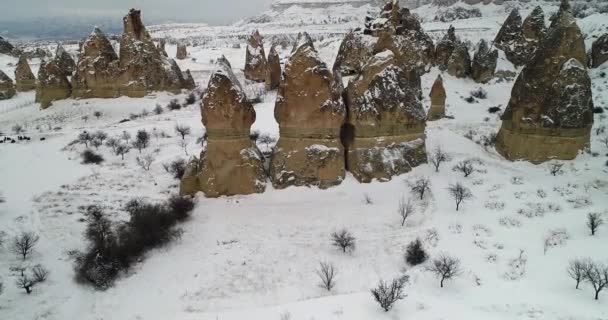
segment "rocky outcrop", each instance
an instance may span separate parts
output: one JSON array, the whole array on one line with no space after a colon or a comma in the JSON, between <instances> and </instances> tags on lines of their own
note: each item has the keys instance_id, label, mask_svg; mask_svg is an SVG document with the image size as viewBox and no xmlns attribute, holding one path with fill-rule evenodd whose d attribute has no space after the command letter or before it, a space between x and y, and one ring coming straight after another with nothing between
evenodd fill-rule
<instances>
[{"instance_id":1,"label":"rocky outcrop","mask_svg":"<svg viewBox=\"0 0 608 320\"><path fill-rule=\"evenodd\" d=\"M0 54L12 55L15 49L15 48L12 44L2 37L0 35Z\"/></svg>"},{"instance_id":2,"label":"rocky outcrop","mask_svg":"<svg viewBox=\"0 0 608 320\"><path fill-rule=\"evenodd\" d=\"M267 62L264 47L263 40L261 36L257 30L252 33L248 40L246 51L246 55L244 71L245 78L252 81L259 82L265 82L266 78L267 70Z\"/></svg>"},{"instance_id":3,"label":"rocky outcrop","mask_svg":"<svg viewBox=\"0 0 608 320\"><path fill-rule=\"evenodd\" d=\"M382 181L390 180L394 176L410 171L413 167L426 162L425 141L425 130L426 116L416 90L412 89L404 71L392 52L388 50L377 54L364 66L362 72L350 82L346 91L346 103L349 109L347 123L353 129L352 140L346 141L346 167L359 182L370 182L375 179Z\"/></svg>"},{"instance_id":4,"label":"rocky outcrop","mask_svg":"<svg viewBox=\"0 0 608 320\"><path fill-rule=\"evenodd\" d=\"M182 60L187 59L187 55L188 56L186 44L182 43L178 43L177 46L176 59Z\"/></svg>"},{"instance_id":5,"label":"rocky outcrop","mask_svg":"<svg viewBox=\"0 0 608 320\"><path fill-rule=\"evenodd\" d=\"M163 38L158 41L158 45L157 48L160 53L165 57L168 57L168 55L166 51L166 40Z\"/></svg>"},{"instance_id":6,"label":"rocky outcrop","mask_svg":"<svg viewBox=\"0 0 608 320\"><path fill-rule=\"evenodd\" d=\"M464 78L470 76L471 72L471 59L467 48L464 43L458 43L452 52L448 61L447 70L448 74L460 78Z\"/></svg>"},{"instance_id":7,"label":"rocky outcrop","mask_svg":"<svg viewBox=\"0 0 608 320\"><path fill-rule=\"evenodd\" d=\"M73 96L77 98L111 98L121 96L121 86L118 82L121 73L118 56L114 50L111 43L103 32L99 28L95 28L83 44L77 65L75 73L72 79Z\"/></svg>"},{"instance_id":8,"label":"rocky outcrop","mask_svg":"<svg viewBox=\"0 0 608 320\"><path fill-rule=\"evenodd\" d=\"M517 66L524 65L532 59L541 41L545 35L544 14L540 7L536 7L522 24L522 17L517 9L513 9L505 21L498 33L494 41L494 45L499 49L505 52L507 59Z\"/></svg>"},{"instance_id":9,"label":"rocky outcrop","mask_svg":"<svg viewBox=\"0 0 608 320\"><path fill-rule=\"evenodd\" d=\"M184 87L185 89L192 90L195 88L196 88L196 84L191 73L189 69L187 69L184 73L183 71Z\"/></svg>"},{"instance_id":10,"label":"rocky outcrop","mask_svg":"<svg viewBox=\"0 0 608 320\"><path fill-rule=\"evenodd\" d=\"M0 100L4 100L12 98L15 94L16 93L13 81L1 70L0 71Z\"/></svg>"},{"instance_id":11,"label":"rocky outcrop","mask_svg":"<svg viewBox=\"0 0 608 320\"><path fill-rule=\"evenodd\" d=\"M537 6L524 21L521 28L522 34L524 38L528 43L530 47L537 48L543 38L546 34L545 20L544 13L541 7Z\"/></svg>"},{"instance_id":12,"label":"rocky outcrop","mask_svg":"<svg viewBox=\"0 0 608 320\"><path fill-rule=\"evenodd\" d=\"M591 59L593 68L597 68L605 62L608 61L608 34L604 34L595 41L593 42L592 46L591 55Z\"/></svg>"},{"instance_id":13,"label":"rocky outcrop","mask_svg":"<svg viewBox=\"0 0 608 320\"><path fill-rule=\"evenodd\" d=\"M471 69L472 76L473 80L479 83L485 83L492 79L494 76L497 64L498 52L497 50L490 50L486 41L483 38L478 44L474 56Z\"/></svg>"},{"instance_id":14,"label":"rocky outcrop","mask_svg":"<svg viewBox=\"0 0 608 320\"><path fill-rule=\"evenodd\" d=\"M568 1L564 0L557 15L540 47L534 57L524 68L515 82L509 103L502 117L503 123L497 138L496 150L507 158L513 160L522 159L537 163L553 159L567 160L575 158L580 151L589 146L591 129L593 122L593 105L590 80L585 67L587 58L582 34L572 15Z\"/></svg>"},{"instance_id":15,"label":"rocky outcrop","mask_svg":"<svg viewBox=\"0 0 608 320\"><path fill-rule=\"evenodd\" d=\"M15 77L16 88L18 92L23 92L32 90L36 89L36 79L30 68L29 64L25 55L20 55L19 59L14 73Z\"/></svg>"},{"instance_id":16,"label":"rocky outcrop","mask_svg":"<svg viewBox=\"0 0 608 320\"><path fill-rule=\"evenodd\" d=\"M39 70L37 80L35 101L40 104L42 109L45 109L52 105L53 101L65 99L71 96L71 85L66 76L66 71L61 69L55 60L52 60L48 62L42 61Z\"/></svg>"},{"instance_id":17,"label":"rocky outcrop","mask_svg":"<svg viewBox=\"0 0 608 320\"><path fill-rule=\"evenodd\" d=\"M60 69L65 71L66 72L66 76L72 76L72 75L76 68L76 66L75 62L70 54L60 45L58 45L56 51L55 58L56 62Z\"/></svg>"},{"instance_id":18,"label":"rocky outcrop","mask_svg":"<svg viewBox=\"0 0 608 320\"><path fill-rule=\"evenodd\" d=\"M255 122L256 114L254 108L248 101L241 85L236 78L228 61L223 57L217 60L217 68L211 77L201 105L202 122L205 126L208 137L206 150L202 152L199 161L191 163L183 178L180 193L185 194L193 194L201 190L207 197L216 197L224 195L250 194L263 192L265 188L265 177L261 154L249 136L251 125Z\"/></svg>"},{"instance_id":19,"label":"rocky outcrop","mask_svg":"<svg viewBox=\"0 0 608 320\"><path fill-rule=\"evenodd\" d=\"M325 188L341 183L345 175L344 152L340 139L340 129L345 120L346 110L341 96L342 88L339 73L334 73L321 61L307 33L301 33L298 38L293 51L285 66L278 92L274 113L280 129L280 138L273 152L270 167L270 176L274 187L280 189L290 186L317 186Z\"/></svg>"},{"instance_id":20,"label":"rocky outcrop","mask_svg":"<svg viewBox=\"0 0 608 320\"><path fill-rule=\"evenodd\" d=\"M265 82L266 90L274 90L278 88L280 83L281 75L281 69L280 58L276 50L275 45L273 45L270 50L268 55L267 64L267 68Z\"/></svg>"},{"instance_id":21,"label":"rocky outcrop","mask_svg":"<svg viewBox=\"0 0 608 320\"><path fill-rule=\"evenodd\" d=\"M444 36L438 43L435 49L434 62L438 65L439 69L443 71L447 70L449 60L454 50L459 42L455 34L455 28L450 25L447 32Z\"/></svg>"},{"instance_id":22,"label":"rocky outcrop","mask_svg":"<svg viewBox=\"0 0 608 320\"><path fill-rule=\"evenodd\" d=\"M431 89L430 96L431 102L431 106L428 112L427 117L427 121L432 121L440 119L445 117L445 110L446 92L443 85L443 80L441 76L442 75L438 75Z\"/></svg>"},{"instance_id":23,"label":"rocky outcrop","mask_svg":"<svg viewBox=\"0 0 608 320\"><path fill-rule=\"evenodd\" d=\"M373 50L378 38L365 34L360 30L358 31L352 31L347 34L341 43L333 68L334 71L338 71L343 75L351 75L360 73L363 66L373 55Z\"/></svg>"}]
</instances>

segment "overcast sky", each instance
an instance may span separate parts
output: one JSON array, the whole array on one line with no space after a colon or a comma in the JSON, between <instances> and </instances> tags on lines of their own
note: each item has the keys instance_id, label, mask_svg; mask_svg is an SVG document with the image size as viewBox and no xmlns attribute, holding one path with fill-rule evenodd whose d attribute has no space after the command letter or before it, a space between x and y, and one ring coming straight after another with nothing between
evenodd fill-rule
<instances>
[{"instance_id":1,"label":"overcast sky","mask_svg":"<svg viewBox=\"0 0 608 320\"><path fill-rule=\"evenodd\" d=\"M0 0L0 20L12 20L27 17L54 16L114 16L119 19L132 7L141 9L144 21L149 20L178 21L189 20L205 22L212 24L224 24L236 21L241 18L253 16L267 8L274 0Z\"/></svg>"}]
</instances>

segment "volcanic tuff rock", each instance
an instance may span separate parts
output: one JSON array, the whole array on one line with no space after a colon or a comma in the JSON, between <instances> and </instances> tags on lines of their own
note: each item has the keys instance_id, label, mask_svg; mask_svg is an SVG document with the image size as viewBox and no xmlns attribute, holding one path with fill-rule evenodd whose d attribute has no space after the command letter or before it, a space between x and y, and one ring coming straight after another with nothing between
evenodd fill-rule
<instances>
[{"instance_id":1,"label":"volcanic tuff rock","mask_svg":"<svg viewBox=\"0 0 608 320\"><path fill-rule=\"evenodd\" d=\"M593 123L593 105L590 80L585 67L587 57L583 37L572 15L568 1L563 0L559 13L549 29L546 37L534 57L524 68L515 82L509 103L502 117L503 123L497 138L497 151L510 160L523 159L536 163L554 159L574 159L579 151L589 145L591 127Z\"/></svg>"},{"instance_id":2,"label":"volcanic tuff rock","mask_svg":"<svg viewBox=\"0 0 608 320\"><path fill-rule=\"evenodd\" d=\"M15 47L10 43L2 37L0 35L0 54L12 55L14 51Z\"/></svg>"},{"instance_id":3,"label":"volcanic tuff rock","mask_svg":"<svg viewBox=\"0 0 608 320\"><path fill-rule=\"evenodd\" d=\"M12 98L15 94L15 88L12 79L7 76L1 69L0 72L0 100L3 100Z\"/></svg>"},{"instance_id":4,"label":"volcanic tuff rock","mask_svg":"<svg viewBox=\"0 0 608 320\"><path fill-rule=\"evenodd\" d=\"M71 76L75 70L76 66L76 65L71 55L60 45L58 45L56 51L55 58L56 62L60 69L66 71L66 76Z\"/></svg>"},{"instance_id":5,"label":"volcanic tuff rock","mask_svg":"<svg viewBox=\"0 0 608 320\"><path fill-rule=\"evenodd\" d=\"M166 41L165 39L161 39L158 41L158 45L157 48L161 54L165 57L168 57L168 55L166 51Z\"/></svg>"},{"instance_id":6,"label":"volcanic tuff rock","mask_svg":"<svg viewBox=\"0 0 608 320\"><path fill-rule=\"evenodd\" d=\"M360 73L363 66L367 60L373 56L373 49L378 39L370 35L365 34L360 30L358 31L351 31L346 35L341 44L333 67L333 71L338 71L343 75L351 75Z\"/></svg>"},{"instance_id":7,"label":"volcanic tuff rock","mask_svg":"<svg viewBox=\"0 0 608 320\"><path fill-rule=\"evenodd\" d=\"M41 108L45 109L52 105L52 101L64 99L69 97L71 93L71 85L66 76L66 71L61 69L55 60L52 60L48 62L42 61L39 70L37 80L35 101L41 104Z\"/></svg>"},{"instance_id":8,"label":"volcanic tuff rock","mask_svg":"<svg viewBox=\"0 0 608 320\"><path fill-rule=\"evenodd\" d=\"M251 80L257 82L265 82L266 78L267 68L267 62L265 54L263 40L261 36L257 30L251 34L248 40L246 51L246 55L244 73L246 79Z\"/></svg>"},{"instance_id":9,"label":"volcanic tuff rock","mask_svg":"<svg viewBox=\"0 0 608 320\"><path fill-rule=\"evenodd\" d=\"M447 70L448 74L460 78L468 77L471 73L471 59L467 48L464 43L458 43L452 52L448 61Z\"/></svg>"},{"instance_id":10,"label":"volcanic tuff rock","mask_svg":"<svg viewBox=\"0 0 608 320\"><path fill-rule=\"evenodd\" d=\"M490 50L486 41L483 38L478 44L475 52L471 69L472 77L476 82L480 83L484 83L492 79L496 70L498 54L497 50Z\"/></svg>"},{"instance_id":11,"label":"volcanic tuff rock","mask_svg":"<svg viewBox=\"0 0 608 320\"><path fill-rule=\"evenodd\" d=\"M394 176L410 171L413 167L426 162L425 141L425 130L426 116L415 89L412 89L404 71L399 67L399 63L392 52L388 50L377 54L369 60L359 75L350 82L346 91L346 103L349 109L347 123L354 130L351 141L345 141L347 150L346 156L347 168L359 182L369 182L375 179L382 181L390 180Z\"/></svg>"},{"instance_id":12,"label":"volcanic tuff rock","mask_svg":"<svg viewBox=\"0 0 608 320\"><path fill-rule=\"evenodd\" d=\"M183 74L184 84L184 88L190 90L194 89L196 86L195 82L191 73L189 69L187 69Z\"/></svg>"},{"instance_id":13,"label":"volcanic tuff rock","mask_svg":"<svg viewBox=\"0 0 608 320\"><path fill-rule=\"evenodd\" d=\"M459 41L456 37L455 32L455 28L450 25L447 32L442 39L438 43L435 49L435 57L434 62L438 65L440 70L444 71L447 70L449 60L451 55Z\"/></svg>"},{"instance_id":14,"label":"volcanic tuff rock","mask_svg":"<svg viewBox=\"0 0 608 320\"><path fill-rule=\"evenodd\" d=\"M270 177L275 188L284 188L291 185L313 185L325 188L341 183L345 174L343 147L339 140L340 129L345 120L346 110L341 96L342 86L339 73L334 73L325 65L319 57L308 34L302 33L298 37L294 50L287 62L283 71L277 97L274 114L280 128L280 138L273 152L270 167Z\"/></svg>"},{"instance_id":15,"label":"volcanic tuff rock","mask_svg":"<svg viewBox=\"0 0 608 320\"><path fill-rule=\"evenodd\" d=\"M36 79L30 68L29 64L25 55L21 55L16 66L15 73L14 71L15 77L16 87L17 91L21 92L33 90L36 88Z\"/></svg>"},{"instance_id":16,"label":"volcanic tuff rock","mask_svg":"<svg viewBox=\"0 0 608 320\"><path fill-rule=\"evenodd\" d=\"M530 45L536 48L541 40L543 39L546 34L546 30L545 23L544 13L541 7L537 6L524 21L521 28L522 34L526 41L531 43Z\"/></svg>"},{"instance_id":17,"label":"volcanic tuff rock","mask_svg":"<svg viewBox=\"0 0 608 320\"><path fill-rule=\"evenodd\" d=\"M446 92L443 85L443 80L441 76L442 75L438 75L431 89L430 96L431 102L431 106L428 112L427 119L429 121L437 120L445 117L445 110Z\"/></svg>"},{"instance_id":18,"label":"volcanic tuff rock","mask_svg":"<svg viewBox=\"0 0 608 320\"><path fill-rule=\"evenodd\" d=\"M517 9L513 9L505 21L498 33L494 41L494 45L499 49L504 51L507 59L517 66L523 65L531 60L545 35L544 14L540 7L536 7L522 24L522 19Z\"/></svg>"},{"instance_id":19,"label":"volcanic tuff rock","mask_svg":"<svg viewBox=\"0 0 608 320\"><path fill-rule=\"evenodd\" d=\"M180 60L182 60L187 59L187 55L188 56L186 44L182 43L178 43L177 46L176 58Z\"/></svg>"},{"instance_id":20,"label":"volcanic tuff rock","mask_svg":"<svg viewBox=\"0 0 608 320\"><path fill-rule=\"evenodd\" d=\"M264 192L265 186L265 176L261 154L253 141L249 138L250 126L254 123L256 116L253 106L249 103L241 85L235 76L228 61L222 56L216 63L217 68L211 77L201 104L202 121L206 128L208 137L206 150L201 153L200 161L191 162L185 174L180 187L180 194L193 194L201 190L207 197L216 197L224 195L247 194Z\"/></svg>"},{"instance_id":21,"label":"volcanic tuff rock","mask_svg":"<svg viewBox=\"0 0 608 320\"><path fill-rule=\"evenodd\" d=\"M594 68L598 67L608 60L608 34L604 34L595 41L593 42L592 47L591 53L592 65Z\"/></svg>"},{"instance_id":22,"label":"volcanic tuff rock","mask_svg":"<svg viewBox=\"0 0 608 320\"><path fill-rule=\"evenodd\" d=\"M280 58L276 50L275 45L273 45L270 50L268 55L267 64L267 68L265 82L266 90L274 90L278 88L280 83L281 73L281 69Z\"/></svg>"}]
</instances>

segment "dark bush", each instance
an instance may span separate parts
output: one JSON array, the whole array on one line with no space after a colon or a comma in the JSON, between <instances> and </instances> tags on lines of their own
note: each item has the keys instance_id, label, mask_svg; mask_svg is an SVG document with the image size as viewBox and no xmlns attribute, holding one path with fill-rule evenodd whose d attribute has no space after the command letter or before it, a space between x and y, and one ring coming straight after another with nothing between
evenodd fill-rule
<instances>
[{"instance_id":1,"label":"dark bush","mask_svg":"<svg viewBox=\"0 0 608 320\"><path fill-rule=\"evenodd\" d=\"M595 107L594 106L593 111L595 114L599 114L604 113L604 109L601 107Z\"/></svg>"},{"instance_id":2,"label":"dark bush","mask_svg":"<svg viewBox=\"0 0 608 320\"><path fill-rule=\"evenodd\" d=\"M497 106L492 106L494 107L489 107L488 110L489 113L493 114L498 112L501 111L501 108Z\"/></svg>"},{"instance_id":3,"label":"dark bush","mask_svg":"<svg viewBox=\"0 0 608 320\"><path fill-rule=\"evenodd\" d=\"M99 164L103 162L104 158L100 155L95 153L91 150L85 150L81 155L82 159L83 159L82 163L85 164Z\"/></svg>"},{"instance_id":4,"label":"dark bush","mask_svg":"<svg viewBox=\"0 0 608 320\"><path fill-rule=\"evenodd\" d=\"M422 243L419 238L415 240L408 245L405 257L406 262L410 265L414 266L420 264L424 262L428 259L428 255L424 250Z\"/></svg>"},{"instance_id":5,"label":"dark bush","mask_svg":"<svg viewBox=\"0 0 608 320\"><path fill-rule=\"evenodd\" d=\"M177 179L181 180L185 172L186 166L186 161L183 159L179 159L172 162L171 163L169 167L169 171L172 173L174 178Z\"/></svg>"},{"instance_id":6,"label":"dark bush","mask_svg":"<svg viewBox=\"0 0 608 320\"><path fill-rule=\"evenodd\" d=\"M190 212L193 210L195 205L193 199L190 197L182 197L178 195L174 195L169 198L168 203L169 208L174 215L178 221L183 221L190 217Z\"/></svg>"},{"instance_id":7,"label":"dark bush","mask_svg":"<svg viewBox=\"0 0 608 320\"><path fill-rule=\"evenodd\" d=\"M470 92L471 96L472 96L479 99L486 99L487 97L487 93L483 88L479 88Z\"/></svg>"},{"instance_id":8,"label":"dark bush","mask_svg":"<svg viewBox=\"0 0 608 320\"><path fill-rule=\"evenodd\" d=\"M178 100L176 99L172 99L167 106L168 111L179 110L183 107L178 103Z\"/></svg>"},{"instance_id":9,"label":"dark bush","mask_svg":"<svg viewBox=\"0 0 608 320\"><path fill-rule=\"evenodd\" d=\"M194 93L192 92L186 97L185 102L186 105L191 105L195 103L196 101L196 97Z\"/></svg>"},{"instance_id":10,"label":"dark bush","mask_svg":"<svg viewBox=\"0 0 608 320\"><path fill-rule=\"evenodd\" d=\"M474 97L470 96L464 99L464 100L469 103L475 103L476 101Z\"/></svg>"}]
</instances>

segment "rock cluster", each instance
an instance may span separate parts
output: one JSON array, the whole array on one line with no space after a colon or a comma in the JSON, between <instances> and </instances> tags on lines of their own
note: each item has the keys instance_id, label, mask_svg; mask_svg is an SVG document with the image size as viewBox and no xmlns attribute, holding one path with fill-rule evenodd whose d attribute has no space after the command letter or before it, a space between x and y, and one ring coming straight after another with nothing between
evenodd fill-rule
<instances>
[{"instance_id":1,"label":"rock cluster","mask_svg":"<svg viewBox=\"0 0 608 320\"><path fill-rule=\"evenodd\" d=\"M593 123L593 105L590 80L585 66L587 59L583 36L573 17L567 0L562 0L562 5L545 38L531 61L527 63L515 82L509 103L502 117L503 123L497 138L497 151L507 158L513 160L522 159L537 163L553 159L573 159L583 149L589 145L591 128Z\"/></svg>"},{"instance_id":2,"label":"rock cluster","mask_svg":"<svg viewBox=\"0 0 608 320\"><path fill-rule=\"evenodd\" d=\"M266 78L267 70L267 62L265 53L263 40L261 36L257 30L252 33L247 42L245 66L244 69L244 74L246 79L257 82L265 82Z\"/></svg>"},{"instance_id":3,"label":"rock cluster","mask_svg":"<svg viewBox=\"0 0 608 320\"><path fill-rule=\"evenodd\" d=\"M65 99L71 96L71 85L66 75L65 69L63 71L54 59L48 62L43 60L40 65L37 79L35 101L40 104L42 109L45 109L52 105L53 101Z\"/></svg>"},{"instance_id":4,"label":"rock cluster","mask_svg":"<svg viewBox=\"0 0 608 320\"><path fill-rule=\"evenodd\" d=\"M455 27L450 26L446 34L438 43L435 50L435 62L441 71L446 71L451 75L457 77L468 77L471 73L471 59L466 45L457 38L455 34Z\"/></svg>"},{"instance_id":5,"label":"rock cluster","mask_svg":"<svg viewBox=\"0 0 608 320\"><path fill-rule=\"evenodd\" d=\"M16 88L18 92L23 92L32 90L36 89L36 79L30 68L29 64L25 55L20 55L19 59L14 72L15 78Z\"/></svg>"},{"instance_id":6,"label":"rock cluster","mask_svg":"<svg viewBox=\"0 0 608 320\"><path fill-rule=\"evenodd\" d=\"M0 71L0 100L3 100L12 98L15 94L15 89L14 84L11 78L9 78L1 69Z\"/></svg>"},{"instance_id":7,"label":"rock cluster","mask_svg":"<svg viewBox=\"0 0 608 320\"><path fill-rule=\"evenodd\" d=\"M426 161L425 142L425 132L426 115L418 97L418 92L411 87L404 70L400 68L400 64L395 58L394 53L388 50L373 56L363 68L361 73L349 83L346 93L346 103L348 107L347 125L354 131L346 142L346 167L359 182L369 182L375 179L382 181L390 180L394 176L410 171L414 167Z\"/></svg>"},{"instance_id":8,"label":"rock cluster","mask_svg":"<svg viewBox=\"0 0 608 320\"><path fill-rule=\"evenodd\" d=\"M360 73L363 66L367 60L373 56L373 49L379 38L366 34L360 30L354 30L347 34L341 43L336 59L334 63L333 70L338 71L343 75L351 75Z\"/></svg>"},{"instance_id":9,"label":"rock cluster","mask_svg":"<svg viewBox=\"0 0 608 320\"><path fill-rule=\"evenodd\" d=\"M158 45L157 48L161 54L165 57L168 57L168 55L166 51L166 40L163 38L158 41Z\"/></svg>"},{"instance_id":10,"label":"rock cluster","mask_svg":"<svg viewBox=\"0 0 608 320\"><path fill-rule=\"evenodd\" d=\"M193 194L201 190L207 197L217 197L223 195L249 194L263 192L265 188L265 176L261 154L249 136L250 128L257 117L253 106L249 103L241 85L236 78L228 61L223 57L217 60L217 68L211 77L201 104L202 121L206 128L208 137L206 149L201 153L200 160L195 160L190 163L182 180L180 188L181 194Z\"/></svg>"},{"instance_id":11,"label":"rock cluster","mask_svg":"<svg viewBox=\"0 0 608 320\"><path fill-rule=\"evenodd\" d=\"M187 55L188 56L186 44L180 42L177 46L176 57L176 59L182 60L187 59Z\"/></svg>"},{"instance_id":12,"label":"rock cluster","mask_svg":"<svg viewBox=\"0 0 608 320\"><path fill-rule=\"evenodd\" d=\"M517 66L523 65L532 59L546 32L544 22L544 13L540 7L536 7L526 19L523 23L520 13L517 9L513 9L505 21L498 33L494 41L494 45L499 49L505 52L507 59Z\"/></svg>"},{"instance_id":13,"label":"rock cluster","mask_svg":"<svg viewBox=\"0 0 608 320\"><path fill-rule=\"evenodd\" d=\"M56 62L60 69L64 71L66 74L66 76L72 76L72 75L76 68L76 64L71 55L60 45L58 45L56 51L55 58Z\"/></svg>"},{"instance_id":14,"label":"rock cluster","mask_svg":"<svg viewBox=\"0 0 608 320\"><path fill-rule=\"evenodd\" d=\"M274 113L280 129L280 138L273 152L270 167L270 177L275 188L281 189L293 185L297 186L310 185L326 188L341 183L345 175L344 150L340 140L340 130L346 118L346 109L341 96L342 86L340 76L332 72L319 57L308 34L303 33L298 36L293 52L286 63L279 88Z\"/></svg>"},{"instance_id":15,"label":"rock cluster","mask_svg":"<svg viewBox=\"0 0 608 320\"><path fill-rule=\"evenodd\" d=\"M483 38L478 44L473 59L471 70L471 75L474 81L480 83L484 83L488 81L493 78L496 70L498 54L498 50L490 50L490 49L486 41Z\"/></svg>"},{"instance_id":16,"label":"rock cluster","mask_svg":"<svg viewBox=\"0 0 608 320\"><path fill-rule=\"evenodd\" d=\"M441 76L442 75L438 75L431 89L430 96L431 102L431 106L428 112L427 120L431 121L440 119L445 117L445 110L446 92L443 85L443 80Z\"/></svg>"},{"instance_id":17,"label":"rock cluster","mask_svg":"<svg viewBox=\"0 0 608 320\"><path fill-rule=\"evenodd\" d=\"M592 47L591 54L592 68L596 68L603 64L604 62L608 61L608 34L604 34L595 41L593 42Z\"/></svg>"},{"instance_id":18,"label":"rock cluster","mask_svg":"<svg viewBox=\"0 0 608 320\"><path fill-rule=\"evenodd\" d=\"M275 45L273 45L270 50L268 55L267 64L267 68L265 82L266 90L274 90L278 88L280 84L281 74L281 69L280 58L276 50Z\"/></svg>"},{"instance_id":19,"label":"rock cluster","mask_svg":"<svg viewBox=\"0 0 608 320\"><path fill-rule=\"evenodd\" d=\"M120 42L120 55L117 55L111 43L103 32L96 27L83 44L75 73L72 79L73 96L79 98L110 98L124 95L132 97L143 97L149 92L157 90L177 93L183 89L193 87L190 79L185 79L183 74L179 67L173 59L166 58L153 41L143 24L139 10L131 9L123 19L124 30Z\"/></svg>"}]
</instances>

